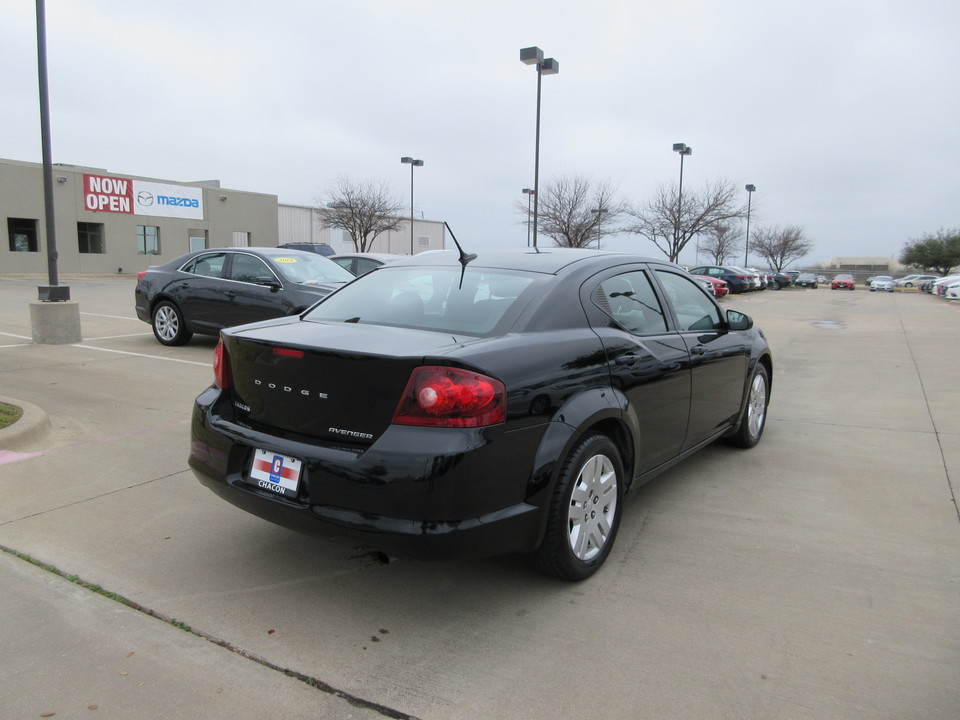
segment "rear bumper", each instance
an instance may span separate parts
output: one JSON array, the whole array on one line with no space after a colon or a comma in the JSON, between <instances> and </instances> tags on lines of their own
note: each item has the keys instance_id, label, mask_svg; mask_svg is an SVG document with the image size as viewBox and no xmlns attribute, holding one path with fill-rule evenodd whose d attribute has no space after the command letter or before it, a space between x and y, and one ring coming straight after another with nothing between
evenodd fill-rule
<instances>
[{"instance_id":1,"label":"rear bumper","mask_svg":"<svg viewBox=\"0 0 960 720\"><path fill-rule=\"evenodd\" d=\"M532 497L544 499L542 504L530 499L530 463L525 463L517 442L536 444L536 439L520 431L485 438L483 431L446 429L430 434L419 428L391 428L372 447L360 448L322 446L266 435L233 424L211 411L218 392L212 389L198 398L194 408L189 465L200 482L229 503L266 520L306 534L370 547L394 556L441 560L530 551L540 543L547 493L535 492ZM257 486L249 477L252 453L257 447L303 460L303 472L297 498L288 498Z\"/></svg>"}]
</instances>

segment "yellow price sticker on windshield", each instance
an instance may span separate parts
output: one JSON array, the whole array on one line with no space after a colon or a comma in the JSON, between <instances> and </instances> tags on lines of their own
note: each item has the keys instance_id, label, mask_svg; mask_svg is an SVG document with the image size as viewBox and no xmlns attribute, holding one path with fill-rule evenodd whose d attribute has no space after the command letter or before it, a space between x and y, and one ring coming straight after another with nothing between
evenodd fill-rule
<instances>
[{"instance_id":1,"label":"yellow price sticker on windshield","mask_svg":"<svg viewBox=\"0 0 960 720\"><path fill-rule=\"evenodd\" d=\"M281 263L295 263L298 261L296 258L284 257L280 257L278 258L274 258L274 262Z\"/></svg>"}]
</instances>

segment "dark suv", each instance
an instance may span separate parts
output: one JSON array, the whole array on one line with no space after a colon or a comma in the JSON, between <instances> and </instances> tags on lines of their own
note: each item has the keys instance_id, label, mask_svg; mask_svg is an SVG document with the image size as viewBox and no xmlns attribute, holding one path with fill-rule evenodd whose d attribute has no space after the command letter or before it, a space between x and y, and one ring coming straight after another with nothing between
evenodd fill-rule
<instances>
[{"instance_id":1,"label":"dark suv","mask_svg":"<svg viewBox=\"0 0 960 720\"><path fill-rule=\"evenodd\" d=\"M281 248L298 250L308 252L312 252L327 257L332 256L336 254L335 250L329 245L325 243L282 243L277 246Z\"/></svg>"}]
</instances>

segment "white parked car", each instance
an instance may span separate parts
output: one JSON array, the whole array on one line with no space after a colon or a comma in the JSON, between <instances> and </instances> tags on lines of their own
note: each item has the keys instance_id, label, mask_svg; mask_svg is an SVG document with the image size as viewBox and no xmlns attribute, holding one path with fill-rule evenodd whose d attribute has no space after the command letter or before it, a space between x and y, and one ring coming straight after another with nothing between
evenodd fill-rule
<instances>
[{"instance_id":1,"label":"white parked car","mask_svg":"<svg viewBox=\"0 0 960 720\"><path fill-rule=\"evenodd\" d=\"M944 297L949 300L954 299L960 299L960 280L954 282L947 285L946 290Z\"/></svg>"},{"instance_id":2,"label":"white parked car","mask_svg":"<svg viewBox=\"0 0 960 720\"><path fill-rule=\"evenodd\" d=\"M870 282L870 291L873 292L879 290L893 292L895 285L894 279L890 276L877 276Z\"/></svg>"},{"instance_id":3,"label":"white parked car","mask_svg":"<svg viewBox=\"0 0 960 720\"><path fill-rule=\"evenodd\" d=\"M953 275L944 277L934 282L931 290L931 294L939 296L945 296L947 288L952 284L960 282L960 275Z\"/></svg>"},{"instance_id":4,"label":"white parked car","mask_svg":"<svg viewBox=\"0 0 960 720\"><path fill-rule=\"evenodd\" d=\"M926 274L912 274L896 281L897 286L900 287L911 288L918 285L925 280L933 280L938 278L938 276Z\"/></svg>"}]
</instances>

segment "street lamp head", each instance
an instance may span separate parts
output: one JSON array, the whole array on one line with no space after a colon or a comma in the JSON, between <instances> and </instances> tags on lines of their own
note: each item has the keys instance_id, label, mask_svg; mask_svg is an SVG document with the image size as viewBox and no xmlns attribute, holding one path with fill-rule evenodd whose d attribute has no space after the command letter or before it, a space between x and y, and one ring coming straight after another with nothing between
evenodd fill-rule
<instances>
[{"instance_id":1,"label":"street lamp head","mask_svg":"<svg viewBox=\"0 0 960 720\"><path fill-rule=\"evenodd\" d=\"M419 159L415 159L409 156L405 156L401 158L401 164L410 164L417 167L423 166L423 161Z\"/></svg>"},{"instance_id":2,"label":"street lamp head","mask_svg":"<svg viewBox=\"0 0 960 720\"><path fill-rule=\"evenodd\" d=\"M751 184L746 184L745 188L748 193L753 193L756 189L755 185Z\"/></svg>"},{"instance_id":3,"label":"street lamp head","mask_svg":"<svg viewBox=\"0 0 960 720\"><path fill-rule=\"evenodd\" d=\"M543 52L539 47L528 47L520 50L520 61L529 65L538 64L544 59Z\"/></svg>"},{"instance_id":4,"label":"street lamp head","mask_svg":"<svg viewBox=\"0 0 960 720\"><path fill-rule=\"evenodd\" d=\"M528 188L523 188L522 193L526 194L531 195L535 194L535 190Z\"/></svg>"},{"instance_id":5,"label":"street lamp head","mask_svg":"<svg viewBox=\"0 0 960 720\"><path fill-rule=\"evenodd\" d=\"M542 75L546 75L557 74L559 71L559 63L553 58L546 58L538 65L538 72Z\"/></svg>"},{"instance_id":6,"label":"street lamp head","mask_svg":"<svg viewBox=\"0 0 960 720\"><path fill-rule=\"evenodd\" d=\"M411 164L413 160L414 159L408 156L403 156L405 157L401 157L401 163L406 164Z\"/></svg>"},{"instance_id":7,"label":"street lamp head","mask_svg":"<svg viewBox=\"0 0 960 720\"><path fill-rule=\"evenodd\" d=\"M692 148L688 146L684 143L673 143L673 151L677 152L682 155L692 155Z\"/></svg>"}]
</instances>

